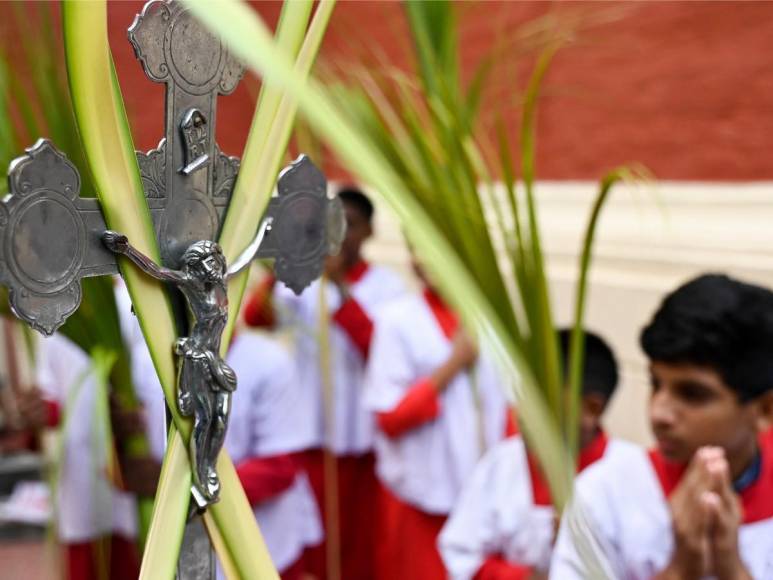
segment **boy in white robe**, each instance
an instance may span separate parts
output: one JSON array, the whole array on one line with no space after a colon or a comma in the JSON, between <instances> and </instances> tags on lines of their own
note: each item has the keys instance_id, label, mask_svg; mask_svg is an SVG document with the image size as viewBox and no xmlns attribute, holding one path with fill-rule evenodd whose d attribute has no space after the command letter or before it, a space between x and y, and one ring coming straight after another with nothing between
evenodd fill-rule
<instances>
[{"instance_id":1,"label":"boy in white robe","mask_svg":"<svg viewBox=\"0 0 773 580\"><path fill-rule=\"evenodd\" d=\"M450 578L457 580L521 580L546 577L555 535L555 513L547 484L534 457L529 452L521 435L516 433L491 449L475 468L439 538L439 548ZM602 415L616 387L618 379L617 363L610 347L596 334L585 332L585 359L582 388L583 392L580 423L580 453L578 459L578 472L601 459L607 451L617 445L616 441L607 439L600 425ZM565 329L558 333L563 369L567 369L570 331Z\"/></svg>"},{"instance_id":2,"label":"boy in white robe","mask_svg":"<svg viewBox=\"0 0 773 580\"><path fill-rule=\"evenodd\" d=\"M706 275L690 281L668 295L641 336L641 344L650 361L652 391L648 416L658 445L651 452L632 447L587 469L577 481L575 503L564 516L549 576L558 580L606 576L621 579L773 579L773 436L761 430L773 413L773 292L720 275ZM597 558L588 557L589 551L599 554Z\"/></svg>"},{"instance_id":3,"label":"boy in white robe","mask_svg":"<svg viewBox=\"0 0 773 580\"><path fill-rule=\"evenodd\" d=\"M357 580L373 577L373 549L378 540L373 534L377 489L372 448L374 427L372 415L364 407L362 399L365 366L369 355L374 315L381 306L403 293L404 285L401 278L386 268L366 262L361 253L362 245L372 236L373 205L363 193L352 187L338 192L345 210L347 230L339 255L328 258L325 269L327 280L322 299L319 279L297 296L282 285L276 285L273 276L267 277L246 302L243 311L246 324L257 327L271 327L277 323L292 328L296 362L304 396L302 402L311 414L314 437L312 449L302 458L321 511L325 512L324 450L335 455L338 490L338 518L341 554L341 575L344 580ZM325 383L320 362L319 322L322 303L330 315L330 350L331 408L328 414L325 410ZM326 578L326 548L323 544L307 553L307 571L320 579Z\"/></svg>"},{"instance_id":4,"label":"boy in white robe","mask_svg":"<svg viewBox=\"0 0 773 580\"><path fill-rule=\"evenodd\" d=\"M378 577L431 580L445 578L445 571L436 547L437 536L462 487L485 450L504 437L507 408L499 375L485 356L478 356L477 349L459 328L457 317L428 283L422 269L414 262L414 269L425 285L424 293L396 300L377 315L367 377L365 403L376 415L378 427L376 438L377 474L382 487L380 550L377 557Z\"/></svg>"},{"instance_id":5,"label":"boy in white robe","mask_svg":"<svg viewBox=\"0 0 773 580\"><path fill-rule=\"evenodd\" d=\"M56 493L56 525L59 539L65 550L65 577L74 580L88 580L106 576L119 580L136 578L139 571L139 560L135 544L137 531L136 506L133 496L116 488L108 477L109 465L108 433L100 429L103 424L95 419L98 392L90 358L76 345L62 334L39 340L36 380L39 388L28 395L23 406L23 414L31 427L64 427L61 466ZM41 414L39 409L46 409L45 417Z\"/></svg>"}]
</instances>

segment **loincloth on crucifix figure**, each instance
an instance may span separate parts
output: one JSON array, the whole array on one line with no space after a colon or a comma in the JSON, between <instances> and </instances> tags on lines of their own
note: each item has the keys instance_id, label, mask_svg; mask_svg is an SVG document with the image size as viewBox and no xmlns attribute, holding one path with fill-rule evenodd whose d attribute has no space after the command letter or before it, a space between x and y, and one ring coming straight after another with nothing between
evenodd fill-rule
<instances>
[{"instance_id":1,"label":"loincloth on crucifix figure","mask_svg":"<svg viewBox=\"0 0 773 580\"><path fill-rule=\"evenodd\" d=\"M214 390L222 390L226 392L233 392L236 388L236 376L234 372L226 362L210 350L206 350L196 345L190 337L184 337L176 340L174 352L180 357L180 364L178 392L178 404L181 414L188 416L192 414L192 405L189 385L193 384L192 380L196 377L207 377L208 372L210 380L205 381Z\"/></svg>"},{"instance_id":2,"label":"loincloth on crucifix figure","mask_svg":"<svg viewBox=\"0 0 773 580\"><path fill-rule=\"evenodd\" d=\"M208 458L216 457L224 441L231 404L231 394L236 388L237 382L235 373L226 362L212 351L201 348L190 337L183 337L176 342L174 352L179 358L178 383L178 407L182 416L194 417L194 427L189 446L189 452L193 462L194 495L199 505L212 501L218 496L220 485L213 463Z\"/></svg>"}]
</instances>

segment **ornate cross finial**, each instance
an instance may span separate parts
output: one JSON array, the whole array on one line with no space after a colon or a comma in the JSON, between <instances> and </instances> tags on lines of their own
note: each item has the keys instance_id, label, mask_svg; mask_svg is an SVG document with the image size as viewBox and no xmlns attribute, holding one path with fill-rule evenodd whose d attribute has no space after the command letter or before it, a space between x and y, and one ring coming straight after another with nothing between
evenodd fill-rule
<instances>
[{"instance_id":1,"label":"ornate cross finial","mask_svg":"<svg viewBox=\"0 0 773 580\"><path fill-rule=\"evenodd\" d=\"M42 333L50 336L78 307L81 300L80 278L119 273L114 257L101 244L100 237L105 228L105 222L96 199L79 198L80 176L69 160L46 139L40 139L34 146L27 149L26 154L11 163L8 177L10 194L0 203L0 282L8 287L11 307L16 315Z\"/></svg>"},{"instance_id":2,"label":"ornate cross finial","mask_svg":"<svg viewBox=\"0 0 773 580\"><path fill-rule=\"evenodd\" d=\"M177 3L153 0L147 3L128 31L128 37L146 74L152 81L166 83L165 135L157 148L146 153L138 152L138 159L145 189L158 237L162 259L167 266L176 267L180 255L193 241L201 239L216 239L238 171L239 161L222 153L215 142L217 96L232 93L244 73L242 65L231 56L219 40L208 32L187 10Z\"/></svg>"}]
</instances>

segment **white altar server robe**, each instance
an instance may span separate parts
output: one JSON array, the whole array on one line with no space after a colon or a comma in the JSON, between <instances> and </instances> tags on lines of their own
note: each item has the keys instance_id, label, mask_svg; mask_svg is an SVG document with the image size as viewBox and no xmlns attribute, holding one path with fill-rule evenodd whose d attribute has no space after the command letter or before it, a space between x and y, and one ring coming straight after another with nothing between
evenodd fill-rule
<instances>
[{"instance_id":1,"label":"white altar server robe","mask_svg":"<svg viewBox=\"0 0 773 580\"><path fill-rule=\"evenodd\" d=\"M97 421L97 383L91 368L91 360L82 349L62 334L39 340L36 380L45 397L59 405L63 440L61 462L61 470L56 489L57 530L60 540L65 543L81 543L115 533L130 539L136 535L137 527L135 502L132 495L119 491L108 478L108 462L111 451L104 422ZM105 420L109 421L107 408L103 407Z\"/></svg>"},{"instance_id":2,"label":"white altar server robe","mask_svg":"<svg viewBox=\"0 0 773 580\"><path fill-rule=\"evenodd\" d=\"M315 447L323 447L332 451L337 455L357 455L372 451L374 426L372 415L365 408L362 395L366 361L343 329L332 320L330 326L330 354L333 410L327 427L324 409L322 376L320 368L319 335L319 315L321 304L321 280L316 280L299 297L279 282L275 288L274 299L282 324L292 326L294 334L295 357L304 394L303 404L310 408L315 434ZM370 264L363 275L350 284L349 290L352 297L372 321L380 307L404 293L404 283L400 277L387 268ZM341 307L340 292L329 282L325 285L324 302L331 315Z\"/></svg>"},{"instance_id":3,"label":"white altar server robe","mask_svg":"<svg viewBox=\"0 0 773 580\"><path fill-rule=\"evenodd\" d=\"M551 566L550 578L557 580L586 579L596 574L587 559L583 560L580 555L586 549L578 543L583 542L602 555L601 562L607 575L619 580L643 580L651 578L667 566L673 550L672 523L667 499L649 452L628 443L584 472L576 482L576 501L562 522ZM739 531L740 556L754 579L762 580L773 579L773 446L770 440L763 449L763 462L761 476L749 489L741 494L745 517ZM592 536L580 527L579 509L585 516L585 521L596 532ZM574 533L574 529L581 530L579 534Z\"/></svg>"},{"instance_id":4,"label":"white altar server robe","mask_svg":"<svg viewBox=\"0 0 773 580\"><path fill-rule=\"evenodd\" d=\"M377 474L380 480L397 498L429 514L442 515L449 514L463 485L486 450L504 437L507 403L503 394L499 374L483 352L472 371L459 373L439 396L440 412L436 418L396 438L390 438L378 431L376 435ZM365 403L370 411L377 413L392 411L413 386L429 377L450 355L452 348L451 340L446 337L423 295L411 295L392 302L377 315L366 381Z\"/></svg>"},{"instance_id":5,"label":"white altar server robe","mask_svg":"<svg viewBox=\"0 0 773 580\"><path fill-rule=\"evenodd\" d=\"M487 453L478 465L462 493L440 536L438 545L450 578L457 580L472 580L488 558L499 557L510 564L545 572L549 569L553 546L556 512L551 504L536 496L540 490L545 497L546 483L542 476L533 474L536 463L531 466L523 438L518 434L499 443ZM619 441L603 439L601 449L589 451L595 454L586 461L602 461L607 452L614 453Z\"/></svg>"}]
</instances>

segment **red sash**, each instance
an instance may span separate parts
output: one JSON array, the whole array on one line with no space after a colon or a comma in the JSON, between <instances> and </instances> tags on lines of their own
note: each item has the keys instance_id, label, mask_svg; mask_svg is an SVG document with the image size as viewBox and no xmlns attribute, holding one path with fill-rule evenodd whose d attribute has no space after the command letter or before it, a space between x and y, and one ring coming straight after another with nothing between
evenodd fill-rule
<instances>
[{"instance_id":1,"label":"red sash","mask_svg":"<svg viewBox=\"0 0 773 580\"><path fill-rule=\"evenodd\" d=\"M773 428L762 435L759 440L761 457L761 467L759 476L755 482L750 485L739 494L744 512L743 523L748 524L768 519L773 517ZM686 465L667 461L656 448L649 452L649 457L662 489L665 496L669 497L678 484L686 469Z\"/></svg>"}]
</instances>

